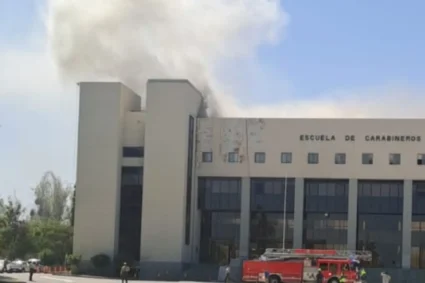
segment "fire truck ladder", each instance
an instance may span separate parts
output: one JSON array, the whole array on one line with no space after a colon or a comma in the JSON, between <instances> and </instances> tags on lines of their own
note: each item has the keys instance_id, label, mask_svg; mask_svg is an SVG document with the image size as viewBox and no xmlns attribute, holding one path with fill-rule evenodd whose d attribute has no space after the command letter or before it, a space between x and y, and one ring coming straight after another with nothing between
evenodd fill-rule
<instances>
[{"instance_id":1,"label":"fire truck ladder","mask_svg":"<svg viewBox=\"0 0 425 283\"><path fill-rule=\"evenodd\" d=\"M273 259L294 257L317 258L334 258L347 259L351 258L359 260L368 261L372 261L372 253L369 251L357 250L327 250L305 249L283 249L267 248L262 256L266 258Z\"/></svg>"}]
</instances>

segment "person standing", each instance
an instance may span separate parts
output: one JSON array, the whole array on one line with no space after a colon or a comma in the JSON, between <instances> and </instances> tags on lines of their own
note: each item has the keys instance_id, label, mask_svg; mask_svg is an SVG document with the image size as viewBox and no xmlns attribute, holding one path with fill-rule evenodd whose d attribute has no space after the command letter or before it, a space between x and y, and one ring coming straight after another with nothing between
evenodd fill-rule
<instances>
[{"instance_id":1,"label":"person standing","mask_svg":"<svg viewBox=\"0 0 425 283\"><path fill-rule=\"evenodd\" d=\"M324 278L321 268L319 268L316 275L316 283L323 283L323 278Z\"/></svg>"},{"instance_id":2,"label":"person standing","mask_svg":"<svg viewBox=\"0 0 425 283\"><path fill-rule=\"evenodd\" d=\"M122 266L120 271L120 275L122 283L128 283L128 278L130 270L130 268L125 261Z\"/></svg>"},{"instance_id":3,"label":"person standing","mask_svg":"<svg viewBox=\"0 0 425 283\"><path fill-rule=\"evenodd\" d=\"M29 261L29 281L33 281L33 274L35 273L36 269L36 268L35 264L31 261L30 263Z\"/></svg>"},{"instance_id":4,"label":"person standing","mask_svg":"<svg viewBox=\"0 0 425 283\"><path fill-rule=\"evenodd\" d=\"M382 283L389 283L391 279L391 276L385 271L384 270L381 274L382 279Z\"/></svg>"}]
</instances>

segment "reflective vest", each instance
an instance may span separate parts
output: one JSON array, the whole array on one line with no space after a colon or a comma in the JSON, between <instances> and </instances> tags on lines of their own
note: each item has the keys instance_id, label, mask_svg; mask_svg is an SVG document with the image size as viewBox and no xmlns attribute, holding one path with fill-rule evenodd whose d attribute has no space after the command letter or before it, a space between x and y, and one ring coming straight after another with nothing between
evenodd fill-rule
<instances>
[{"instance_id":1,"label":"reflective vest","mask_svg":"<svg viewBox=\"0 0 425 283\"><path fill-rule=\"evenodd\" d=\"M344 274L342 274L339 279L339 282L342 283L346 282L346 278Z\"/></svg>"}]
</instances>

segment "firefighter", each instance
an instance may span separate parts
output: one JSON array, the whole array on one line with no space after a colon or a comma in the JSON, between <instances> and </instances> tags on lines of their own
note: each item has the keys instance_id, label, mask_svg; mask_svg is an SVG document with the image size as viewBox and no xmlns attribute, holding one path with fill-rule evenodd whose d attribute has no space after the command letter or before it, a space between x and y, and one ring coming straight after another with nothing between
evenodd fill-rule
<instances>
[{"instance_id":1,"label":"firefighter","mask_svg":"<svg viewBox=\"0 0 425 283\"><path fill-rule=\"evenodd\" d=\"M122 266L120 271L120 275L122 283L128 283L128 278L130 270L130 268L125 261Z\"/></svg>"},{"instance_id":2,"label":"firefighter","mask_svg":"<svg viewBox=\"0 0 425 283\"><path fill-rule=\"evenodd\" d=\"M342 273L339 279L339 282L342 283L346 283L347 282L346 277L344 273Z\"/></svg>"},{"instance_id":3,"label":"firefighter","mask_svg":"<svg viewBox=\"0 0 425 283\"><path fill-rule=\"evenodd\" d=\"M318 268L318 270L316 276L316 283L323 283L323 278L324 278L321 268Z\"/></svg>"},{"instance_id":4,"label":"firefighter","mask_svg":"<svg viewBox=\"0 0 425 283\"><path fill-rule=\"evenodd\" d=\"M360 280L363 282L365 282L367 278L367 274L364 268L362 266L360 269Z\"/></svg>"}]
</instances>

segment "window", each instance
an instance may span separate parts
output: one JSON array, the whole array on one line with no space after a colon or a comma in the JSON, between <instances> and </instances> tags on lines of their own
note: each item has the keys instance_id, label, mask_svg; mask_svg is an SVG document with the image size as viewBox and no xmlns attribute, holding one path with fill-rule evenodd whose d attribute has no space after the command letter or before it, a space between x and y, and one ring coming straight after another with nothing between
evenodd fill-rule
<instances>
[{"instance_id":1,"label":"window","mask_svg":"<svg viewBox=\"0 0 425 283\"><path fill-rule=\"evenodd\" d=\"M335 164L346 164L346 154L344 153L336 153L335 156Z\"/></svg>"},{"instance_id":2,"label":"window","mask_svg":"<svg viewBox=\"0 0 425 283\"><path fill-rule=\"evenodd\" d=\"M123 147L123 151L122 153L123 157L135 157L137 158L144 157L144 147Z\"/></svg>"},{"instance_id":3,"label":"window","mask_svg":"<svg viewBox=\"0 0 425 283\"><path fill-rule=\"evenodd\" d=\"M389 154L389 164L392 165L400 165L401 163L401 155L397 153L391 153L393 154Z\"/></svg>"},{"instance_id":4,"label":"window","mask_svg":"<svg viewBox=\"0 0 425 283\"><path fill-rule=\"evenodd\" d=\"M202 152L202 162L207 163L211 163L213 158L212 152Z\"/></svg>"},{"instance_id":5,"label":"window","mask_svg":"<svg viewBox=\"0 0 425 283\"><path fill-rule=\"evenodd\" d=\"M192 181L193 161L194 139L194 125L195 121L193 116L189 116L188 127L189 132L188 133L188 157L187 161L186 192L186 201L185 224L185 244L188 245L190 244L191 218L191 213L192 191Z\"/></svg>"},{"instance_id":6,"label":"window","mask_svg":"<svg viewBox=\"0 0 425 283\"><path fill-rule=\"evenodd\" d=\"M143 183L143 172L142 168L138 167L122 167L121 176L121 186L141 186Z\"/></svg>"},{"instance_id":7,"label":"window","mask_svg":"<svg viewBox=\"0 0 425 283\"><path fill-rule=\"evenodd\" d=\"M238 153L234 152L229 152L228 155L228 162L231 163L238 163L239 161L239 157Z\"/></svg>"},{"instance_id":8,"label":"window","mask_svg":"<svg viewBox=\"0 0 425 283\"><path fill-rule=\"evenodd\" d=\"M251 199L250 197L251 205L251 211L264 211L277 212L281 213L284 209L285 191L285 184L286 186L286 208L287 212L293 212L294 208L295 188L295 178L288 178L286 182L284 178L251 178Z\"/></svg>"},{"instance_id":9,"label":"window","mask_svg":"<svg viewBox=\"0 0 425 283\"><path fill-rule=\"evenodd\" d=\"M320 262L319 267L322 271L327 271L328 269L328 263L321 263Z\"/></svg>"},{"instance_id":10,"label":"window","mask_svg":"<svg viewBox=\"0 0 425 283\"><path fill-rule=\"evenodd\" d=\"M373 154L371 153L363 153L362 156L362 164L367 165L372 165L373 163Z\"/></svg>"},{"instance_id":11,"label":"window","mask_svg":"<svg viewBox=\"0 0 425 283\"><path fill-rule=\"evenodd\" d=\"M263 152L256 152L254 156L255 163L265 163L266 154Z\"/></svg>"},{"instance_id":12,"label":"window","mask_svg":"<svg viewBox=\"0 0 425 283\"><path fill-rule=\"evenodd\" d=\"M417 157L417 165L425 165L425 154L418 154Z\"/></svg>"},{"instance_id":13,"label":"window","mask_svg":"<svg viewBox=\"0 0 425 283\"><path fill-rule=\"evenodd\" d=\"M317 153L308 153L308 164L318 164L319 162L319 154Z\"/></svg>"},{"instance_id":14,"label":"window","mask_svg":"<svg viewBox=\"0 0 425 283\"><path fill-rule=\"evenodd\" d=\"M292 163L292 153L288 152L284 152L282 153L281 154L281 163L289 164Z\"/></svg>"}]
</instances>

